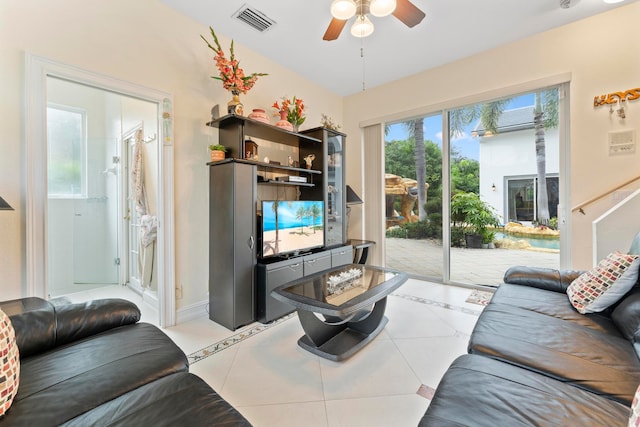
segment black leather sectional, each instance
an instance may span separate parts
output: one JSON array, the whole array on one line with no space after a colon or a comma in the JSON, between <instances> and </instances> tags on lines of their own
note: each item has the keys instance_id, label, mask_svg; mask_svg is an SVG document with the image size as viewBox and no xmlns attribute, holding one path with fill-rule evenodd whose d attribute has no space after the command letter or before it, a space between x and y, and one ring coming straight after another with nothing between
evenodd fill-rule
<instances>
[{"instance_id":1,"label":"black leather sectional","mask_svg":"<svg viewBox=\"0 0 640 427\"><path fill-rule=\"evenodd\" d=\"M568 285L582 272L522 267L513 267L506 272L504 281L480 316L469 341L468 354L455 360L443 377L419 426L627 426L631 402L640 383L640 290L639 283L617 303L604 312L582 315L572 307L565 292ZM631 253L640 254L640 234L635 238Z\"/></svg>"},{"instance_id":2,"label":"black leather sectional","mask_svg":"<svg viewBox=\"0 0 640 427\"><path fill-rule=\"evenodd\" d=\"M10 318L15 330L21 365L19 389L12 405L0 422L0 426L169 426L184 425L250 426L249 422L202 380L188 371L188 361L181 349L156 326L140 322L140 311L133 303L118 299L95 300L87 303L55 306L39 297L0 302L0 307Z\"/></svg>"}]
</instances>

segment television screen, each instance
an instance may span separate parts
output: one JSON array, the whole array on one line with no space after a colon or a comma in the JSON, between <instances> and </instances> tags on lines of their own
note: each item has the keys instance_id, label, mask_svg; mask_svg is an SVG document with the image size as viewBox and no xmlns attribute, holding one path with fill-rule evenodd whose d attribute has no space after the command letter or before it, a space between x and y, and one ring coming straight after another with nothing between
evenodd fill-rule
<instances>
[{"instance_id":1,"label":"television screen","mask_svg":"<svg viewBox=\"0 0 640 427\"><path fill-rule=\"evenodd\" d=\"M268 257L293 253L324 246L324 201L292 201L282 200L280 201L262 201L262 257Z\"/></svg>"}]
</instances>

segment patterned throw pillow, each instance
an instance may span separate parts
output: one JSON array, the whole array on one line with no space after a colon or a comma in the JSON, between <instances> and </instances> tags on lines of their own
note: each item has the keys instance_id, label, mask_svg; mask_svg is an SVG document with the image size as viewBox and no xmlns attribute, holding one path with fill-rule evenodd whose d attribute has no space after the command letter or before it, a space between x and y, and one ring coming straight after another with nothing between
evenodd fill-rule
<instances>
[{"instance_id":1,"label":"patterned throw pillow","mask_svg":"<svg viewBox=\"0 0 640 427\"><path fill-rule=\"evenodd\" d=\"M0 418L9 409L17 392L19 383L20 361L18 347L16 343L15 332L10 320L8 316L0 309Z\"/></svg>"},{"instance_id":2,"label":"patterned throw pillow","mask_svg":"<svg viewBox=\"0 0 640 427\"><path fill-rule=\"evenodd\" d=\"M640 259L637 255L628 255L617 251L610 254L592 270L581 275L572 282L567 289L567 294L571 303L577 311L583 314L599 312L609 307L625 295L634 285L638 278L638 267Z\"/></svg>"},{"instance_id":3,"label":"patterned throw pillow","mask_svg":"<svg viewBox=\"0 0 640 427\"><path fill-rule=\"evenodd\" d=\"M631 407L631 411L629 420L628 427L640 427L640 386L639 386L634 396Z\"/></svg>"}]
</instances>

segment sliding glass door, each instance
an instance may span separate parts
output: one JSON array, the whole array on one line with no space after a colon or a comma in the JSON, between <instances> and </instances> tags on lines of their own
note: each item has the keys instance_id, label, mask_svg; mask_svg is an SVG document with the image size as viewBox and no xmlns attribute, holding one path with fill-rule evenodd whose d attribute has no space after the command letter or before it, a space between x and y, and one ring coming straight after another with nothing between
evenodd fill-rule
<instances>
[{"instance_id":1,"label":"sliding glass door","mask_svg":"<svg viewBox=\"0 0 640 427\"><path fill-rule=\"evenodd\" d=\"M562 125L559 113L559 88L554 87L447 110L430 115L387 125L385 131L386 266L406 271L415 276L449 283L498 286L506 269L516 264L554 268L560 267L561 212L563 169L560 161ZM424 178L424 190L419 186Z\"/></svg>"}]
</instances>

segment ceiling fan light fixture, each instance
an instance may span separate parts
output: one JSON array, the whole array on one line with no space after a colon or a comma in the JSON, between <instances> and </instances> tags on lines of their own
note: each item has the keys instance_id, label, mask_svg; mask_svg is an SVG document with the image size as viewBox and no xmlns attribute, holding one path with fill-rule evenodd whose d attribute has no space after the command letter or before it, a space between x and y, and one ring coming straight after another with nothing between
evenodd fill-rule
<instances>
[{"instance_id":1,"label":"ceiling fan light fixture","mask_svg":"<svg viewBox=\"0 0 640 427\"><path fill-rule=\"evenodd\" d=\"M603 3L612 4L619 3L625 0L602 0L605 2Z\"/></svg>"},{"instance_id":2,"label":"ceiling fan light fixture","mask_svg":"<svg viewBox=\"0 0 640 427\"><path fill-rule=\"evenodd\" d=\"M358 15L350 31L353 36L361 38L366 37L372 34L374 30L374 26L373 24L366 15Z\"/></svg>"},{"instance_id":3,"label":"ceiling fan light fixture","mask_svg":"<svg viewBox=\"0 0 640 427\"><path fill-rule=\"evenodd\" d=\"M355 0L333 0L330 9L332 15L335 19L344 20L349 19L355 15L357 6Z\"/></svg>"},{"instance_id":4,"label":"ceiling fan light fixture","mask_svg":"<svg viewBox=\"0 0 640 427\"><path fill-rule=\"evenodd\" d=\"M396 0L371 0L370 7L370 13L374 16L378 17L382 17L387 16L394 12L396 5Z\"/></svg>"}]
</instances>

